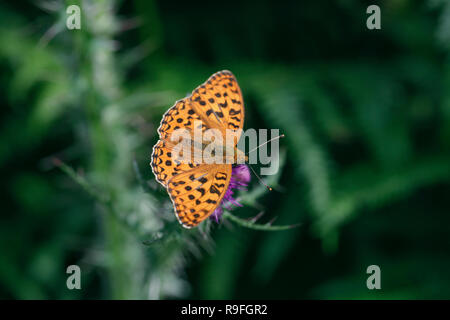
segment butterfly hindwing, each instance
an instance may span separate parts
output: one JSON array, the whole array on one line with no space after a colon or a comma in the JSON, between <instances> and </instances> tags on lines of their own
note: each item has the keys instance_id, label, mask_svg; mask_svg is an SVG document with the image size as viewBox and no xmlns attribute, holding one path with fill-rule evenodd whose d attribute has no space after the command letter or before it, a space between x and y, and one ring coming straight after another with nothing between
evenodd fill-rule
<instances>
[{"instance_id":1,"label":"butterfly hindwing","mask_svg":"<svg viewBox=\"0 0 450 320\"><path fill-rule=\"evenodd\" d=\"M168 191L173 203L178 220L186 227L190 228L195 226L211 215L220 204L223 197L228 187L231 178L232 168L232 164L225 164L221 165L206 165L186 172L171 178L168 184Z\"/></svg>"},{"instance_id":2,"label":"butterfly hindwing","mask_svg":"<svg viewBox=\"0 0 450 320\"><path fill-rule=\"evenodd\" d=\"M151 158L151 163L152 170L158 182L160 182L163 186L167 187L168 181L173 177L179 174L200 166L200 164L197 164L192 161L186 162L181 161L177 161L177 158L171 153L174 153L171 143L164 140L159 140L157 144L154 146L153 151Z\"/></svg>"}]
</instances>

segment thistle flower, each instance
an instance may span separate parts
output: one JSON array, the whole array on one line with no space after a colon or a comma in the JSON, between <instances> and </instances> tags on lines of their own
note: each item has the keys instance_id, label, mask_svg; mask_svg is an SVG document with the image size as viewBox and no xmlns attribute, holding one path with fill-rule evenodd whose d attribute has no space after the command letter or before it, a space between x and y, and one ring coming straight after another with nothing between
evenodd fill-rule
<instances>
[{"instance_id":1,"label":"thistle flower","mask_svg":"<svg viewBox=\"0 0 450 320\"><path fill-rule=\"evenodd\" d=\"M212 214L210 218L218 223L223 213L224 208L229 210L233 208L233 205L241 207L243 206L234 198L233 199L234 190L238 190L245 189L250 181L250 172L248 167L244 164L243 164L233 166L232 170L232 174L228 188L220 204Z\"/></svg>"}]
</instances>

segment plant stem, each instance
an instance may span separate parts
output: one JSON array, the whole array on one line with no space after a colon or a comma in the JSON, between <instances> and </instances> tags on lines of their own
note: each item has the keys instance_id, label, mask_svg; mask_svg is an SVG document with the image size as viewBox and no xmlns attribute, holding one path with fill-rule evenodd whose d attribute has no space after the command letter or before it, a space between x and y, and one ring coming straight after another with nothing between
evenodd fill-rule
<instances>
[{"instance_id":1,"label":"plant stem","mask_svg":"<svg viewBox=\"0 0 450 320\"><path fill-rule=\"evenodd\" d=\"M243 219L237 217L228 212L224 212L223 217L228 219L241 226L244 227L255 230L268 231L280 231L292 229L300 226L300 224L288 225L280 225L276 226L269 224L271 223L263 224L257 224L253 222Z\"/></svg>"}]
</instances>

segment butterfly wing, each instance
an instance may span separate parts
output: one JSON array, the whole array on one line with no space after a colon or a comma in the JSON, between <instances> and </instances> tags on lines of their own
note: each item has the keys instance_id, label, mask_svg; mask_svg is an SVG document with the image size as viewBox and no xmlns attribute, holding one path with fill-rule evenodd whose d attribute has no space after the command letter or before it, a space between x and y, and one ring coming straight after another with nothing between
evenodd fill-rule
<instances>
[{"instance_id":1,"label":"butterfly wing","mask_svg":"<svg viewBox=\"0 0 450 320\"><path fill-rule=\"evenodd\" d=\"M236 131L243 128L244 120L244 105L241 90L234 75L230 71L224 70L214 74L204 83L195 89L192 93L190 100L191 107L201 118L205 122L207 127L221 129L225 137L225 129Z\"/></svg>"},{"instance_id":2,"label":"butterfly wing","mask_svg":"<svg viewBox=\"0 0 450 320\"><path fill-rule=\"evenodd\" d=\"M171 134L176 130L181 129L186 129L191 132L195 131L194 130L194 125L195 121L201 121L200 115L195 112L187 98L179 100L163 115L158 131L160 138L170 141ZM203 132L206 128L202 126Z\"/></svg>"},{"instance_id":3,"label":"butterfly wing","mask_svg":"<svg viewBox=\"0 0 450 320\"><path fill-rule=\"evenodd\" d=\"M150 165L157 181L166 187L169 180L174 176L182 172L189 170L198 166L191 161L189 164L184 162L178 164L172 157L172 150L176 142L171 140L173 132L179 129L186 129L190 139L193 139L194 123L196 121L203 123L200 117L193 109L185 98L177 101L163 116L158 131L159 135L161 139L157 143L153 148ZM202 124L202 132L207 128ZM194 149L191 149L191 154L194 155ZM196 147L194 143L192 147Z\"/></svg>"},{"instance_id":4,"label":"butterfly wing","mask_svg":"<svg viewBox=\"0 0 450 320\"><path fill-rule=\"evenodd\" d=\"M232 172L232 164L215 165L204 165L173 177L168 183L168 191L174 206L177 218L182 225L187 228L194 227L211 215L220 204L228 188Z\"/></svg>"},{"instance_id":5,"label":"butterfly wing","mask_svg":"<svg viewBox=\"0 0 450 320\"><path fill-rule=\"evenodd\" d=\"M159 140L157 144L153 148L150 165L155 176L157 181L166 187L169 180L173 177L183 172L196 168L201 165L191 161L188 163L182 161L178 161L173 154L173 145L169 142L165 140ZM194 155L193 151L190 152Z\"/></svg>"}]
</instances>

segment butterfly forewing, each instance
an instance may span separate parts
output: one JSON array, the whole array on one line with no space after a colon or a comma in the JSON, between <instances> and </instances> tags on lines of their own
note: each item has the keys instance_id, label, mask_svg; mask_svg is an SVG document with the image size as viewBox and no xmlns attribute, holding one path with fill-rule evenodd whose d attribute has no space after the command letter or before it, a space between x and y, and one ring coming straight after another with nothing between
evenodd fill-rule
<instances>
[{"instance_id":1,"label":"butterfly forewing","mask_svg":"<svg viewBox=\"0 0 450 320\"><path fill-rule=\"evenodd\" d=\"M190 98L192 107L207 124L207 127L221 129L225 135L225 129L234 130L242 129L244 121L244 113L243 100L240 88L233 74L229 71L220 71L211 76L206 82L194 90Z\"/></svg>"},{"instance_id":2,"label":"butterfly forewing","mask_svg":"<svg viewBox=\"0 0 450 320\"><path fill-rule=\"evenodd\" d=\"M195 112L191 105L189 101L185 98L176 102L174 106L172 107L164 114L159 127L158 132L161 138L166 140L171 141L171 137L173 132L180 129L184 129L188 130L192 135L194 131L194 126L200 124L202 132L206 130L206 126L202 126L203 122L202 122L199 114Z\"/></svg>"}]
</instances>

